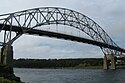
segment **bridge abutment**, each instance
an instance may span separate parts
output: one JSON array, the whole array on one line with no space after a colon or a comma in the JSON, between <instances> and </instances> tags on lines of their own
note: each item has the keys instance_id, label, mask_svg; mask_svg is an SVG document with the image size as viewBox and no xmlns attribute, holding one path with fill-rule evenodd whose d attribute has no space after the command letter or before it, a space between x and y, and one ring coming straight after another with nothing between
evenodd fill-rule
<instances>
[{"instance_id":1,"label":"bridge abutment","mask_svg":"<svg viewBox=\"0 0 125 83\"><path fill-rule=\"evenodd\" d=\"M108 69L116 69L116 57L112 55L106 55L104 56L103 65L103 69L107 70Z\"/></svg>"}]
</instances>

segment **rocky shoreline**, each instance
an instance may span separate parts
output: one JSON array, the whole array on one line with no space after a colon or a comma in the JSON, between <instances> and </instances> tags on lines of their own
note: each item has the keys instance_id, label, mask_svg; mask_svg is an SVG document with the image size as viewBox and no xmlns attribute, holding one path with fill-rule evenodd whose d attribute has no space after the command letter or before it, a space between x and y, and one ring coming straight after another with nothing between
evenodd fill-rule
<instances>
[{"instance_id":1,"label":"rocky shoreline","mask_svg":"<svg viewBox=\"0 0 125 83\"><path fill-rule=\"evenodd\" d=\"M4 83L5 80L5 83L24 83L22 82L21 82L20 78L14 75L14 73L13 68L7 65L4 65L0 64L0 83L1 83L2 80L2 83Z\"/></svg>"}]
</instances>

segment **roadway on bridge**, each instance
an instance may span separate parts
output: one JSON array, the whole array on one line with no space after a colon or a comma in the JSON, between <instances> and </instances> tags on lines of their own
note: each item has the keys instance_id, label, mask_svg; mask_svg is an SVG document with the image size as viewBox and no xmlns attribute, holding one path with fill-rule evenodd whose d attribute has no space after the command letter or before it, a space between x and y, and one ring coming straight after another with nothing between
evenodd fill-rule
<instances>
[{"instance_id":1,"label":"roadway on bridge","mask_svg":"<svg viewBox=\"0 0 125 83\"><path fill-rule=\"evenodd\" d=\"M24 27L19 28L21 27L13 26L12 27L12 31L22 33L24 32L22 31L25 30L26 28L27 32L23 34L35 35L42 36L54 37L58 38L62 38L66 40L68 40L80 42L94 45L101 47L103 47L113 49L119 51L123 51L121 52L125 53L125 49L118 47L113 46L102 42L92 40L88 39L75 36L71 35L64 34L60 33L47 31L35 29L31 29L31 27L28 31L27 29L28 28ZM5 25L3 29L4 30L5 30L9 31L10 29L9 30L10 26L9 25ZM4 24L0 24L0 30L1 28L3 25ZM22 29L21 28L23 28L23 30Z\"/></svg>"}]
</instances>

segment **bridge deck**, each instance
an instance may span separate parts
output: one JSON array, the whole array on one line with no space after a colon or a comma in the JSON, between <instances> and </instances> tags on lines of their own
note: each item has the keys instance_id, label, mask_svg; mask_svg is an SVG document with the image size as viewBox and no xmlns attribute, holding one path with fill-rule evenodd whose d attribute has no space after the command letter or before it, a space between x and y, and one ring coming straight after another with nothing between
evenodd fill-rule
<instances>
[{"instance_id":1,"label":"bridge deck","mask_svg":"<svg viewBox=\"0 0 125 83\"><path fill-rule=\"evenodd\" d=\"M121 52L125 53L125 49L118 47L113 46L102 42L97 41L84 38L74 36L60 33L53 32L41 30L35 29L31 29L25 33L24 34L34 35L43 36L47 36L51 37L62 38L66 40L68 40L80 42L86 43L94 45L101 47L113 49ZM13 26L12 27L12 31L17 32L18 32L22 33L23 31L24 30L26 29L27 31L27 28L23 27L19 28L21 27ZM2 30L6 30L9 31L10 26L9 25L5 25L5 28ZM1 28L3 25L4 24L0 24L0 30ZM23 28L23 30L21 29L22 28Z\"/></svg>"}]
</instances>

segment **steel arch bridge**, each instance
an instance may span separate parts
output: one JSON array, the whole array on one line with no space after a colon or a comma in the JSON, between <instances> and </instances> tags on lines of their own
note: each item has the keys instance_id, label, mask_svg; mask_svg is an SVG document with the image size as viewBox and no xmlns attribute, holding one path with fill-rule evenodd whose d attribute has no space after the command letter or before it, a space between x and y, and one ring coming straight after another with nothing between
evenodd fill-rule
<instances>
[{"instance_id":1,"label":"steel arch bridge","mask_svg":"<svg viewBox=\"0 0 125 83\"><path fill-rule=\"evenodd\" d=\"M30 34L36 34L40 35L40 33L44 35L60 38L69 39L91 44L99 46L102 50L105 56L106 55L111 55L118 56L125 52L125 49L119 47L109 36L97 23L88 17L83 14L76 11L64 8L54 7L43 7L39 8L36 8L22 11L6 14L0 15L0 31L2 34L2 30L4 35L3 40L5 41L0 40L0 44L3 46L8 45L10 45L23 34L27 33ZM81 38L83 37L78 37L71 35L63 34L59 32L44 31L41 26L48 25L53 25L51 24L56 24L56 25L60 24L61 25L65 25L73 27L78 30L82 32L82 33L86 33L87 35L91 37L91 39ZM16 33L16 35L12 35L12 31ZM39 27L39 29L37 28L35 27Z\"/></svg>"}]
</instances>

